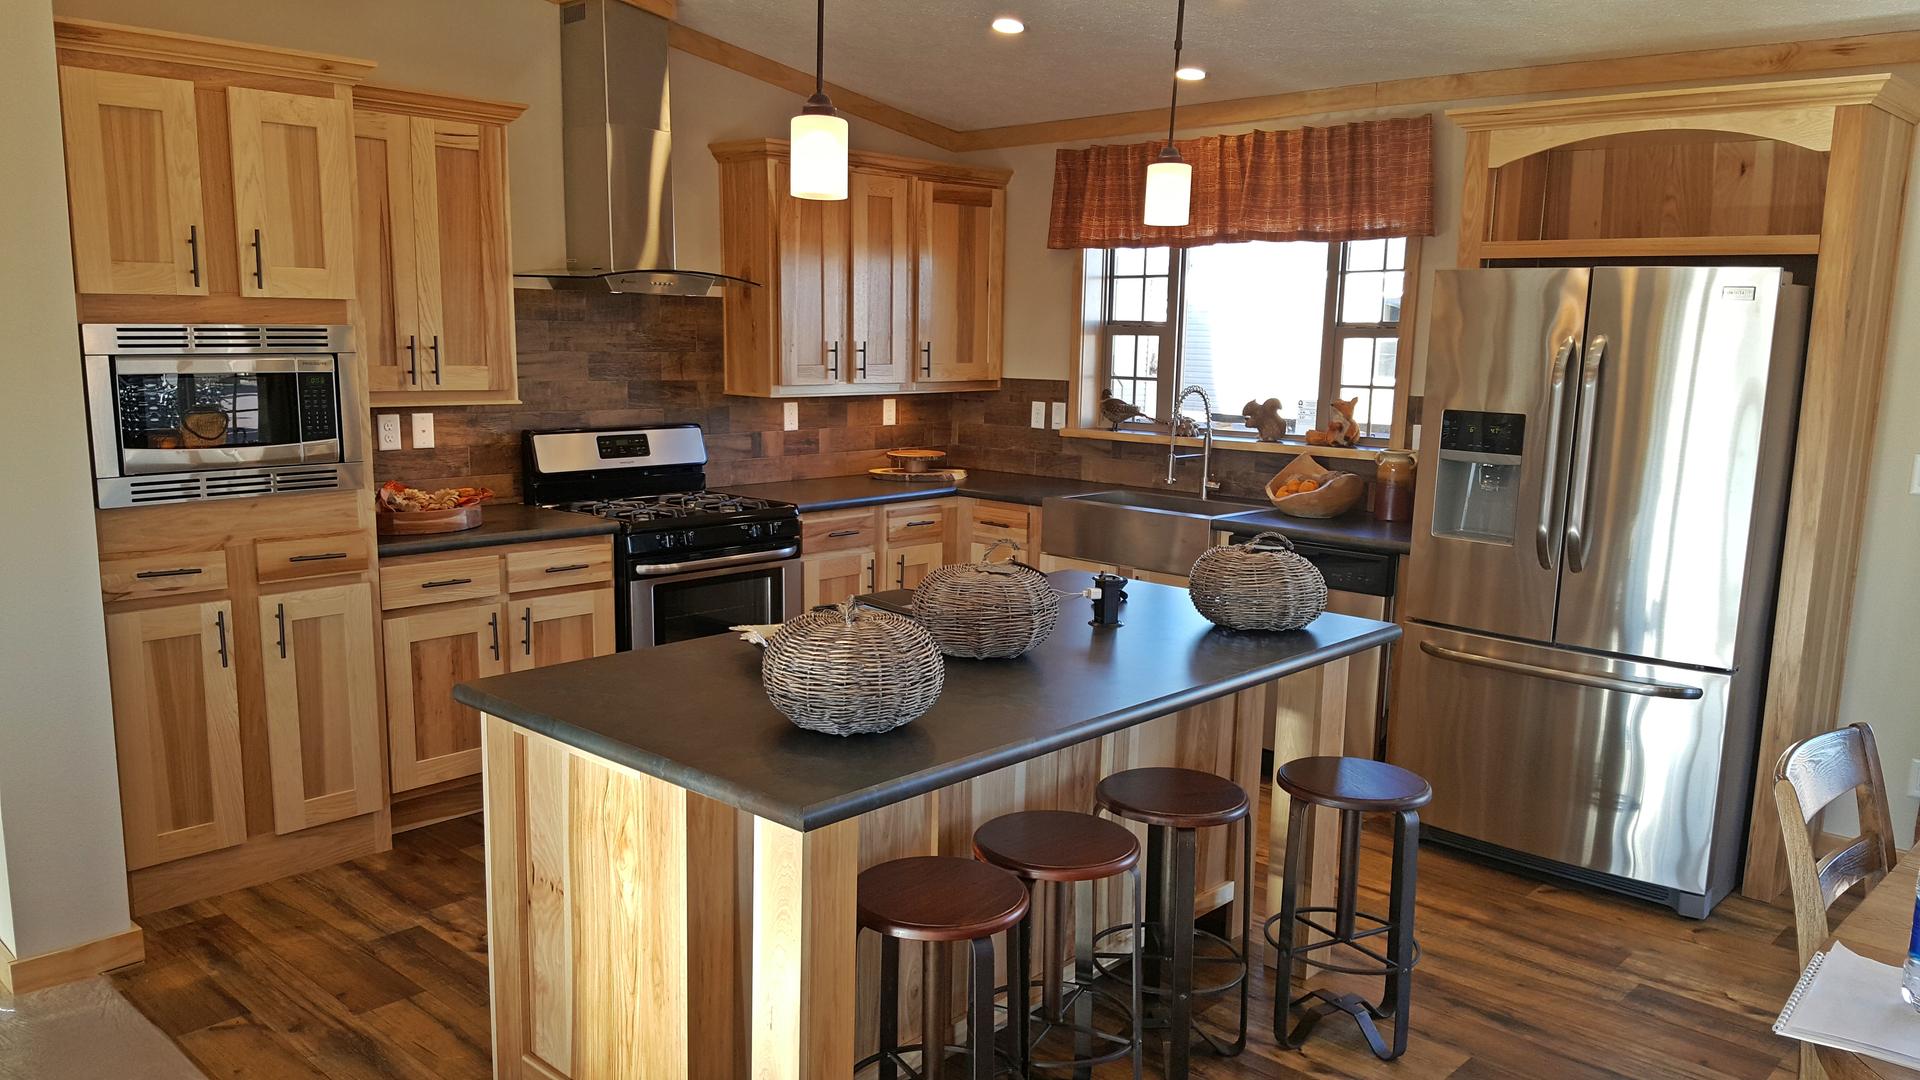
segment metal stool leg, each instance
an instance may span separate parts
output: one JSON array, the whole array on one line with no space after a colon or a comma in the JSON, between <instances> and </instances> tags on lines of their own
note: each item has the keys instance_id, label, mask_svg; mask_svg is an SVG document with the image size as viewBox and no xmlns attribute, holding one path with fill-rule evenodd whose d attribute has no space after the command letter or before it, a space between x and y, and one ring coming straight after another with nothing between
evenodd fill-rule
<instances>
[{"instance_id":1,"label":"metal stool leg","mask_svg":"<svg viewBox=\"0 0 1920 1080\"><path fill-rule=\"evenodd\" d=\"M1295 951L1301 942L1303 931L1297 921L1299 877L1304 864L1308 804L1296 798L1290 804L1279 909L1276 920L1279 934L1276 958L1274 1032L1277 1041L1290 1048L1298 1048L1289 1038L1287 1027L1296 970L1305 970L1295 959Z\"/></svg>"},{"instance_id":2,"label":"metal stool leg","mask_svg":"<svg viewBox=\"0 0 1920 1080\"><path fill-rule=\"evenodd\" d=\"M1164 909L1163 938L1170 947L1169 998L1169 1037L1166 1060L1167 1080L1186 1080L1191 1053L1192 991L1194 948L1194 900L1197 854L1196 834L1194 829L1173 829L1173 873L1169 875L1170 891Z\"/></svg>"},{"instance_id":3,"label":"metal stool leg","mask_svg":"<svg viewBox=\"0 0 1920 1080\"><path fill-rule=\"evenodd\" d=\"M883 934L880 941L880 970L878 1032L878 1080L898 1080L898 1070L895 1055L898 1051L899 967L899 939Z\"/></svg>"},{"instance_id":4,"label":"metal stool leg","mask_svg":"<svg viewBox=\"0 0 1920 1080\"><path fill-rule=\"evenodd\" d=\"M994 1006L994 951L991 937L972 939L969 943L970 958L968 988L968 1028L967 1047L969 1080L993 1080L995 1063L993 1050L994 1036L993 1010ZM927 1073L928 1080L939 1074Z\"/></svg>"},{"instance_id":5,"label":"metal stool leg","mask_svg":"<svg viewBox=\"0 0 1920 1080\"><path fill-rule=\"evenodd\" d=\"M1419 822L1418 811L1405 811L1394 816L1394 860L1390 890L1391 928L1388 933L1388 955L1395 969L1387 976L1382 1003L1382 1012L1395 1018L1394 1058L1405 1052L1410 1023L1411 973L1415 958L1414 928Z\"/></svg>"},{"instance_id":6,"label":"metal stool leg","mask_svg":"<svg viewBox=\"0 0 1920 1080\"><path fill-rule=\"evenodd\" d=\"M1029 897L1028 915L1010 932L1007 992L1009 1058L1015 1063L1023 1076L1030 1072L1032 1043L1030 1022L1033 933L1033 914L1034 882L1024 881Z\"/></svg>"},{"instance_id":7,"label":"metal stool leg","mask_svg":"<svg viewBox=\"0 0 1920 1080\"><path fill-rule=\"evenodd\" d=\"M1074 981L1078 987L1091 987L1096 978L1093 961L1094 910L1093 897L1094 883L1090 880L1075 883L1073 890L1074 910ZM1075 1056L1083 1060L1094 1055L1092 1031L1094 998L1082 989L1075 997L1072 1022L1075 1026ZM1074 1071L1075 1080L1092 1080L1092 1066L1084 1066ZM1058 890L1063 907L1067 890L1064 885Z\"/></svg>"},{"instance_id":8,"label":"metal stool leg","mask_svg":"<svg viewBox=\"0 0 1920 1080\"><path fill-rule=\"evenodd\" d=\"M1143 879L1137 864L1131 872L1133 888L1133 947L1131 979L1132 1033L1133 1042L1132 1055L1134 1080L1143 1080L1144 1015L1142 967L1146 924L1143 915Z\"/></svg>"},{"instance_id":9,"label":"metal stool leg","mask_svg":"<svg viewBox=\"0 0 1920 1080\"><path fill-rule=\"evenodd\" d=\"M923 942L923 981L921 1039L922 1051L920 1075L929 1078L938 1077L942 1074L951 1017L949 967L950 945L943 942Z\"/></svg>"}]
</instances>

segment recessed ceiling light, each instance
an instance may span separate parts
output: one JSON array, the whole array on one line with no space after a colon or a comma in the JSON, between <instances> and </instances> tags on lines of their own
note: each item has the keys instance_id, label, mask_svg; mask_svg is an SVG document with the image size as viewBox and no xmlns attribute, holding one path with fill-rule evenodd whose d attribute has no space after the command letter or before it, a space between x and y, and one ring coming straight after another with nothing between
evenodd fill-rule
<instances>
[{"instance_id":1,"label":"recessed ceiling light","mask_svg":"<svg viewBox=\"0 0 1920 1080\"><path fill-rule=\"evenodd\" d=\"M993 20L991 24L992 29L1003 34L1012 35L1022 33L1026 26L1017 18L1003 16Z\"/></svg>"},{"instance_id":2,"label":"recessed ceiling light","mask_svg":"<svg viewBox=\"0 0 1920 1080\"><path fill-rule=\"evenodd\" d=\"M1204 69L1193 66L1186 66L1178 69L1175 74L1177 78L1188 81L1198 81L1203 80L1208 76Z\"/></svg>"}]
</instances>

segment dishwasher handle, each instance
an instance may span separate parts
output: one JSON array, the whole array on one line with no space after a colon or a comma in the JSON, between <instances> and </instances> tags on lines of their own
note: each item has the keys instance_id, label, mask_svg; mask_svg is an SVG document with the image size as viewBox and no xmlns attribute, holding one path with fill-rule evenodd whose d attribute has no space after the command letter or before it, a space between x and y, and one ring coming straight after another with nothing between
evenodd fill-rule
<instances>
[{"instance_id":1,"label":"dishwasher handle","mask_svg":"<svg viewBox=\"0 0 1920 1080\"><path fill-rule=\"evenodd\" d=\"M1504 672L1568 683L1592 688L1666 699L1696 700L1704 696L1701 688L1648 680L1632 679L1570 671L1458 650L1439 645L1429 641L1421 641L1421 651L1442 660Z\"/></svg>"}]
</instances>

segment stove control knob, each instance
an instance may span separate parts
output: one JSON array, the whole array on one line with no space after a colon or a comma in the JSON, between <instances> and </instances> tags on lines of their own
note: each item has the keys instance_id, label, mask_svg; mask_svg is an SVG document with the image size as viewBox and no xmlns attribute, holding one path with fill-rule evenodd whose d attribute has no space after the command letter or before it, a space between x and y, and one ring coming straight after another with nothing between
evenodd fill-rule
<instances>
[{"instance_id":1,"label":"stove control knob","mask_svg":"<svg viewBox=\"0 0 1920 1080\"><path fill-rule=\"evenodd\" d=\"M691 546L695 543L695 534L691 531L687 531L679 534L679 544L684 547Z\"/></svg>"},{"instance_id":2,"label":"stove control knob","mask_svg":"<svg viewBox=\"0 0 1920 1080\"><path fill-rule=\"evenodd\" d=\"M676 545L676 539L674 534L662 534L659 539L660 546L663 548L670 548Z\"/></svg>"},{"instance_id":3,"label":"stove control knob","mask_svg":"<svg viewBox=\"0 0 1920 1080\"><path fill-rule=\"evenodd\" d=\"M747 524L746 530L749 537L754 538L759 538L763 531L761 525L757 524Z\"/></svg>"}]
</instances>

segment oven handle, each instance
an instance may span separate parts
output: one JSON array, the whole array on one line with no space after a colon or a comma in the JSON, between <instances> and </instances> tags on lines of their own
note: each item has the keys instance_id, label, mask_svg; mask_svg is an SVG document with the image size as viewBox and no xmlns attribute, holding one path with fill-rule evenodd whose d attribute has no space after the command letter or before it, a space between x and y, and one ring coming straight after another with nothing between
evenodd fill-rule
<instances>
[{"instance_id":1,"label":"oven handle","mask_svg":"<svg viewBox=\"0 0 1920 1080\"><path fill-rule=\"evenodd\" d=\"M744 553L671 563L634 564L629 568L634 577L654 577L696 570L742 564L772 562L791 558L799 554L799 547L794 545L768 551Z\"/></svg>"}]
</instances>

